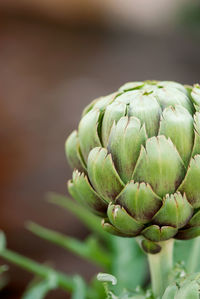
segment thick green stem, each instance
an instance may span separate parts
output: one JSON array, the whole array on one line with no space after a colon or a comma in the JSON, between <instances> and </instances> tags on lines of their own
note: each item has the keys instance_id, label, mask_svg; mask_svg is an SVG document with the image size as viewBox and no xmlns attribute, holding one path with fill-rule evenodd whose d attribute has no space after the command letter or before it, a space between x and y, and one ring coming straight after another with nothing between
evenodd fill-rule
<instances>
[{"instance_id":1,"label":"thick green stem","mask_svg":"<svg viewBox=\"0 0 200 299\"><path fill-rule=\"evenodd\" d=\"M155 297L160 299L169 283L169 274L172 269L173 265L173 245L174 241L175 240L171 239L163 242L159 242L162 248L160 252L156 254L148 254L148 258L150 270L152 286L153 292Z\"/></svg>"}]
</instances>

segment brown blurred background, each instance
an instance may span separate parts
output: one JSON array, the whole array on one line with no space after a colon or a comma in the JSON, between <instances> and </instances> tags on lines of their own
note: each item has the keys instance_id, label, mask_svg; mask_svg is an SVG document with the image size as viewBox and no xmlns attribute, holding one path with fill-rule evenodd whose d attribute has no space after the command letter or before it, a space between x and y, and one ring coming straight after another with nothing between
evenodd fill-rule
<instances>
[{"instance_id":1,"label":"brown blurred background","mask_svg":"<svg viewBox=\"0 0 200 299\"><path fill-rule=\"evenodd\" d=\"M147 1L143 0L67 0L0 0L0 132L0 163L1 167L0 178L1 185L0 210L1 227L6 233L9 247L40 262L53 261L56 267L68 273L81 273L87 280L99 270L59 248L35 237L24 229L24 223L29 219L45 226L79 238L84 238L88 232L71 214L45 202L44 195L49 190L67 194L66 181L71 177L71 171L65 160L64 149L64 142L69 133L76 127L82 110L86 104L96 97L113 91L126 81L151 79L174 80L189 84L200 81L200 7L198 1L190 1L190 5L183 0L160 1L156 0ZM10 283L0 297L12 299L19 298L31 276L24 271L10 265ZM65 293L59 291L51 293L48 298L66 299Z\"/></svg>"}]
</instances>

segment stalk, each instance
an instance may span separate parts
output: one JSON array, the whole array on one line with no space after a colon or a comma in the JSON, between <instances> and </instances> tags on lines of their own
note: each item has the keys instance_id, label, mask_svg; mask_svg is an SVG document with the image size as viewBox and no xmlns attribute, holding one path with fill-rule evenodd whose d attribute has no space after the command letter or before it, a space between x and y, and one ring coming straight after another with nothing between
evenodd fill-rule
<instances>
[{"instance_id":1,"label":"stalk","mask_svg":"<svg viewBox=\"0 0 200 299\"><path fill-rule=\"evenodd\" d=\"M148 254L148 258L150 270L152 286L153 293L156 298L161 298L166 288L169 283L169 275L172 269L173 265L173 249L174 241L175 240L171 239L163 242L159 242L162 248L160 252L156 254Z\"/></svg>"},{"instance_id":2,"label":"stalk","mask_svg":"<svg viewBox=\"0 0 200 299\"><path fill-rule=\"evenodd\" d=\"M4 259L25 269L32 273L41 277L41 278L48 279L50 275L55 275L58 283L58 286L65 290L70 291L72 291L74 287L74 283L73 278L69 277L66 275L60 272L58 272L45 265L42 265L32 260L12 251L7 249L4 249L4 250L0 252L0 256Z\"/></svg>"}]
</instances>

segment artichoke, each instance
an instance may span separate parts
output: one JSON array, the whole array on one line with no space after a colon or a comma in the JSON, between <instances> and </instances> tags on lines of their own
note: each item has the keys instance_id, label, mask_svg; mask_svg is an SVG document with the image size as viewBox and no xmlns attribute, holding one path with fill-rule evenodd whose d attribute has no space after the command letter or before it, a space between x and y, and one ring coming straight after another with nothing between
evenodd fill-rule
<instances>
[{"instance_id":1,"label":"artichoke","mask_svg":"<svg viewBox=\"0 0 200 299\"><path fill-rule=\"evenodd\" d=\"M115 235L126 237L133 237L140 236L142 240L142 247L148 252L159 252L159 242L172 238L183 239L189 239L200 235L200 86L197 84L193 86L184 86L177 82L165 81L146 81L144 82L131 82L124 85L116 92L109 95L95 100L85 108L77 131L73 131L66 141L65 147L67 157L71 166L74 170L72 179L68 183L68 189L73 198L89 208L93 212L103 218L102 225L105 230Z\"/></svg>"}]
</instances>

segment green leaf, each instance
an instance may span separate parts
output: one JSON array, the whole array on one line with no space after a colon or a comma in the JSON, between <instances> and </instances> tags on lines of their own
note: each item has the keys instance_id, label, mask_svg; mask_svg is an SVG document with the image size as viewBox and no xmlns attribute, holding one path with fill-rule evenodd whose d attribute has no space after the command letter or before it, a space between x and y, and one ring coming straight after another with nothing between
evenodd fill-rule
<instances>
[{"instance_id":1,"label":"green leaf","mask_svg":"<svg viewBox=\"0 0 200 299\"><path fill-rule=\"evenodd\" d=\"M28 288L25 293L22 297L22 299L43 299L49 292L49 291L53 290L58 287L57 286L56 276L52 275L52 276L45 280L40 281L36 283L34 283L29 287Z\"/></svg>"},{"instance_id":2,"label":"green leaf","mask_svg":"<svg viewBox=\"0 0 200 299\"><path fill-rule=\"evenodd\" d=\"M74 277L74 291L72 293L72 299L86 299L87 291L87 287L84 281L81 277L77 275L77 276Z\"/></svg>"},{"instance_id":3,"label":"green leaf","mask_svg":"<svg viewBox=\"0 0 200 299\"><path fill-rule=\"evenodd\" d=\"M90 238L84 242L82 242L74 238L67 236L64 235L60 233L43 227L34 223L30 222L27 226L30 231L40 237L58 245L64 248L69 250L75 254L87 260L104 267L107 268L110 266L110 257L108 253L103 249L95 238Z\"/></svg>"},{"instance_id":4,"label":"green leaf","mask_svg":"<svg viewBox=\"0 0 200 299\"><path fill-rule=\"evenodd\" d=\"M2 250L4 251L0 251L0 255L3 259L8 261L40 277L44 279L44 280L48 279L52 277L55 277L59 287L63 289L68 291L72 291L73 289L73 281L72 277L69 276L53 269L48 266L44 265L42 265L30 259L10 250L6 249Z\"/></svg>"},{"instance_id":5,"label":"green leaf","mask_svg":"<svg viewBox=\"0 0 200 299\"><path fill-rule=\"evenodd\" d=\"M3 265L1 266L0 267L0 275L5 272L8 271L8 266L4 265Z\"/></svg>"},{"instance_id":6,"label":"green leaf","mask_svg":"<svg viewBox=\"0 0 200 299\"><path fill-rule=\"evenodd\" d=\"M193 240L175 240L174 247L174 263L179 263L183 261L185 265L186 269L188 269L188 263L190 256L193 245L193 243L195 239L191 239ZM198 272L200 269L199 267L199 270L197 269Z\"/></svg>"},{"instance_id":7,"label":"green leaf","mask_svg":"<svg viewBox=\"0 0 200 299\"><path fill-rule=\"evenodd\" d=\"M188 260L187 267L189 273L193 273L198 272L200 271L200 237L198 237L192 240L192 245L189 252L188 256Z\"/></svg>"},{"instance_id":8,"label":"green leaf","mask_svg":"<svg viewBox=\"0 0 200 299\"><path fill-rule=\"evenodd\" d=\"M195 281L190 282L190 281L186 283L179 289L179 290L175 296L174 299L199 299L199 284Z\"/></svg>"},{"instance_id":9,"label":"green leaf","mask_svg":"<svg viewBox=\"0 0 200 299\"><path fill-rule=\"evenodd\" d=\"M158 137L153 137L147 140L146 145L146 149L142 148L140 155L133 174L133 179L136 181L149 183L152 187L155 193L162 197L168 193L174 193L176 189L179 185L183 178L185 173L185 168L182 160L180 156L172 142L164 136L156 136Z\"/></svg>"},{"instance_id":10,"label":"green leaf","mask_svg":"<svg viewBox=\"0 0 200 299\"><path fill-rule=\"evenodd\" d=\"M51 192L47 194L47 197L48 201L52 203L62 207L66 209L72 213L79 219L81 220L83 224L93 232L97 233L99 236L105 240L109 240L109 235L102 230L100 218L96 216L87 209L82 206L79 204L73 201L67 197L66 196Z\"/></svg>"},{"instance_id":11,"label":"green leaf","mask_svg":"<svg viewBox=\"0 0 200 299\"><path fill-rule=\"evenodd\" d=\"M121 180L116 170L112 160L111 154L108 154L107 150L104 148L97 147L90 151L88 158L88 175L91 182L96 191L105 201L109 202L115 199L115 198L120 192L124 186L124 184Z\"/></svg>"},{"instance_id":12,"label":"green leaf","mask_svg":"<svg viewBox=\"0 0 200 299\"><path fill-rule=\"evenodd\" d=\"M174 299L175 297L176 292L177 294L178 289L176 285L175 284L171 284L173 285L168 286L165 291L163 297L162 295L162 299Z\"/></svg>"},{"instance_id":13,"label":"green leaf","mask_svg":"<svg viewBox=\"0 0 200 299\"><path fill-rule=\"evenodd\" d=\"M9 270L7 269L9 269L7 265L3 265L1 266L0 267L0 293L2 289L8 284L9 280L8 276L3 274L7 271Z\"/></svg>"},{"instance_id":14,"label":"green leaf","mask_svg":"<svg viewBox=\"0 0 200 299\"><path fill-rule=\"evenodd\" d=\"M113 254L113 259L112 263L111 274L117 278L118 283L116 287L120 292L125 288L133 291L139 285L143 285L144 281L146 277L147 262L146 257L142 250L140 248L135 239L136 238L124 238L113 236L111 239L112 250Z\"/></svg>"},{"instance_id":15,"label":"green leaf","mask_svg":"<svg viewBox=\"0 0 200 299\"><path fill-rule=\"evenodd\" d=\"M0 232L0 252L4 250L6 247L6 238L4 233L1 229Z\"/></svg>"}]
</instances>

